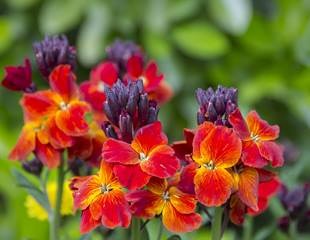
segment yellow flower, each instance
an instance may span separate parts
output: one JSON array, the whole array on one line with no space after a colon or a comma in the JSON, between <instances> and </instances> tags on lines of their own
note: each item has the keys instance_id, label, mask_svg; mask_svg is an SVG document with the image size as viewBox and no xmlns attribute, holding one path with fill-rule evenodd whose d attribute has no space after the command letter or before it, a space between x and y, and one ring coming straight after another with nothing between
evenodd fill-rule
<instances>
[{"instance_id":1,"label":"yellow flower","mask_svg":"<svg viewBox=\"0 0 310 240\"><path fill-rule=\"evenodd\" d=\"M26 198L25 205L26 206L29 217L36 218L43 221L44 220L48 219L48 214L44 208L39 204L37 202L32 196L28 195ZM68 215L73 214L73 200L72 193L69 187L69 181L64 182L64 188L63 193L61 211L61 215ZM47 192L49 201L53 209L55 207L56 195L56 190L57 186L56 182L49 182L47 185Z\"/></svg>"}]
</instances>

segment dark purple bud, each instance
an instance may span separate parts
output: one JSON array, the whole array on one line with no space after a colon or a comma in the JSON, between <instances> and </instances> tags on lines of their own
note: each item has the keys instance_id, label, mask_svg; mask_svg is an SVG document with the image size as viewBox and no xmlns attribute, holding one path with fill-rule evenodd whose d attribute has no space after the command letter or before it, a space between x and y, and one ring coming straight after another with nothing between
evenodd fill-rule
<instances>
[{"instance_id":1,"label":"dark purple bud","mask_svg":"<svg viewBox=\"0 0 310 240\"><path fill-rule=\"evenodd\" d=\"M113 85L112 89L117 99L119 105L121 109L122 108L126 107L129 95L129 86L127 86L120 80L118 80L114 86Z\"/></svg>"},{"instance_id":2,"label":"dark purple bud","mask_svg":"<svg viewBox=\"0 0 310 240\"><path fill-rule=\"evenodd\" d=\"M224 114L226 109L225 102L224 102L225 100L223 95L219 95L215 97L215 102L214 106L216 111L218 115L222 115Z\"/></svg>"},{"instance_id":3,"label":"dark purple bud","mask_svg":"<svg viewBox=\"0 0 310 240\"><path fill-rule=\"evenodd\" d=\"M68 167L75 177L76 176L81 176L90 175L91 173L91 167L86 164L86 162L78 158L77 159L71 160L68 161Z\"/></svg>"},{"instance_id":4,"label":"dark purple bud","mask_svg":"<svg viewBox=\"0 0 310 240\"><path fill-rule=\"evenodd\" d=\"M206 115L205 115L208 121L209 121L213 122L217 120L217 113L215 109L213 104L210 101L207 106Z\"/></svg>"},{"instance_id":5,"label":"dark purple bud","mask_svg":"<svg viewBox=\"0 0 310 240\"><path fill-rule=\"evenodd\" d=\"M31 64L28 58L27 57L24 61L24 65L14 66L9 66L5 67L5 74L4 78L1 85L8 89L14 91L23 91L29 93L36 91L36 87L32 81L32 73Z\"/></svg>"},{"instance_id":6,"label":"dark purple bud","mask_svg":"<svg viewBox=\"0 0 310 240\"><path fill-rule=\"evenodd\" d=\"M46 36L43 41L34 43L33 48L36 60L39 70L44 77L47 78L53 69L57 66L61 64L69 64L74 69L76 65L76 52L74 47L69 45L68 38L64 35L56 35L52 36Z\"/></svg>"},{"instance_id":7,"label":"dark purple bud","mask_svg":"<svg viewBox=\"0 0 310 240\"><path fill-rule=\"evenodd\" d=\"M148 117L147 124L153 123L153 122L157 121L158 117L159 109L157 103L155 101L151 101L149 102L149 106Z\"/></svg>"},{"instance_id":8,"label":"dark purple bud","mask_svg":"<svg viewBox=\"0 0 310 240\"><path fill-rule=\"evenodd\" d=\"M228 115L231 114L235 109L236 111L237 105L230 100L228 100L226 106L226 112Z\"/></svg>"},{"instance_id":9,"label":"dark purple bud","mask_svg":"<svg viewBox=\"0 0 310 240\"><path fill-rule=\"evenodd\" d=\"M43 168L43 165L39 159L35 158L32 160L23 162L22 165L23 169L32 174L38 176L40 176L41 172Z\"/></svg>"},{"instance_id":10,"label":"dark purple bud","mask_svg":"<svg viewBox=\"0 0 310 240\"><path fill-rule=\"evenodd\" d=\"M208 102L207 92L200 88L199 87L196 91L196 99L199 105L206 105Z\"/></svg>"},{"instance_id":11,"label":"dark purple bud","mask_svg":"<svg viewBox=\"0 0 310 240\"><path fill-rule=\"evenodd\" d=\"M201 111L197 112L197 121L198 125L199 125L206 121L206 119L205 115L201 112L199 112Z\"/></svg>"},{"instance_id":12,"label":"dark purple bud","mask_svg":"<svg viewBox=\"0 0 310 240\"><path fill-rule=\"evenodd\" d=\"M138 86L134 84L130 84L129 89L129 96L126 108L127 112L132 116L134 116L135 110L136 110L139 98L139 90Z\"/></svg>"},{"instance_id":13,"label":"dark purple bud","mask_svg":"<svg viewBox=\"0 0 310 240\"><path fill-rule=\"evenodd\" d=\"M103 105L103 109L106 116L109 120L112 123L117 126L118 126L118 115L113 112L111 108L109 103L106 100Z\"/></svg>"},{"instance_id":14,"label":"dark purple bud","mask_svg":"<svg viewBox=\"0 0 310 240\"><path fill-rule=\"evenodd\" d=\"M293 142L289 140L285 140L282 144L284 147L284 158L286 163L290 164L296 162L300 154L300 152L298 148Z\"/></svg>"},{"instance_id":15,"label":"dark purple bud","mask_svg":"<svg viewBox=\"0 0 310 240\"><path fill-rule=\"evenodd\" d=\"M102 128L105 133L106 136L110 138L118 139L117 135L114 128L113 127L110 122L106 121L102 124Z\"/></svg>"},{"instance_id":16,"label":"dark purple bud","mask_svg":"<svg viewBox=\"0 0 310 240\"><path fill-rule=\"evenodd\" d=\"M145 125L148 119L148 116L149 102L147 93L140 95L140 98L138 104L138 112L139 126L141 126Z\"/></svg>"},{"instance_id":17,"label":"dark purple bud","mask_svg":"<svg viewBox=\"0 0 310 240\"><path fill-rule=\"evenodd\" d=\"M121 114L119 120L119 127L122 140L128 143L129 143L132 141L133 137L133 123L131 118L129 114L124 112L124 113Z\"/></svg>"},{"instance_id":18,"label":"dark purple bud","mask_svg":"<svg viewBox=\"0 0 310 240\"><path fill-rule=\"evenodd\" d=\"M286 233L288 233L289 228L290 224L290 220L289 216L284 216L280 218L279 217L277 224L280 230Z\"/></svg>"}]
</instances>

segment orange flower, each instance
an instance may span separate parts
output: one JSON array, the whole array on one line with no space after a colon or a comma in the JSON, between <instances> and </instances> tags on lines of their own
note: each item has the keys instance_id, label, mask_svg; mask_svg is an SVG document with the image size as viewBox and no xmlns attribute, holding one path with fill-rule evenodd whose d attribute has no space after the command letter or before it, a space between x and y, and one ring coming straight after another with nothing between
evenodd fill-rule
<instances>
[{"instance_id":1,"label":"orange flower","mask_svg":"<svg viewBox=\"0 0 310 240\"><path fill-rule=\"evenodd\" d=\"M106 227L112 229L116 227L128 227L130 223L131 217L129 206L127 202L121 185L113 173L111 165L103 161L101 162L100 171L96 175L81 177L76 177L72 179L71 188L73 190L74 204L75 209L80 208L82 211L82 216L80 228L81 233L85 233L90 231L101 224Z\"/></svg>"},{"instance_id":2,"label":"orange flower","mask_svg":"<svg viewBox=\"0 0 310 240\"><path fill-rule=\"evenodd\" d=\"M201 203L207 206L219 206L225 203L232 193L233 187L233 178L228 169L232 167L238 162L241 155L241 142L238 136L230 129L224 126L216 126L212 123L206 122L199 126L193 140L193 159L198 166L195 170L194 181L196 196Z\"/></svg>"},{"instance_id":3,"label":"orange flower","mask_svg":"<svg viewBox=\"0 0 310 240\"><path fill-rule=\"evenodd\" d=\"M183 192L175 186L171 184L168 184L167 180L152 177L148 184L146 190L138 190L127 194L126 199L131 202L131 209L134 215L148 219L152 218L156 215L162 214L162 220L165 227L172 232L189 232L199 228L202 220L201 216L195 212L196 204L195 196Z\"/></svg>"},{"instance_id":4,"label":"orange flower","mask_svg":"<svg viewBox=\"0 0 310 240\"><path fill-rule=\"evenodd\" d=\"M273 141L278 138L279 134L279 127L276 125L271 126L265 121L260 118L256 111L250 111L244 120L239 109L236 109L229 117L229 121L242 140L243 146L242 162L246 165L252 167L261 168L266 166L270 161L273 167L277 167L282 166L284 161L283 156L283 148L279 145Z\"/></svg>"}]
</instances>

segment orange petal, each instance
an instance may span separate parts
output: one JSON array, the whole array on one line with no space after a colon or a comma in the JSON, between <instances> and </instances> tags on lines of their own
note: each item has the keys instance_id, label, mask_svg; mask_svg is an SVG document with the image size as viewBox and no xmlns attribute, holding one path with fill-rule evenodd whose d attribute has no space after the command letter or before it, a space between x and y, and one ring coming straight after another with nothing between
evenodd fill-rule
<instances>
[{"instance_id":1,"label":"orange petal","mask_svg":"<svg viewBox=\"0 0 310 240\"><path fill-rule=\"evenodd\" d=\"M150 92L148 92L150 99L152 99L156 100L159 104L163 104L169 101L172 97L174 93L172 88L167 82L163 81L161 81L157 87L157 88Z\"/></svg>"},{"instance_id":2,"label":"orange petal","mask_svg":"<svg viewBox=\"0 0 310 240\"><path fill-rule=\"evenodd\" d=\"M258 185L259 177L257 171L253 168L246 167L239 175L238 191L238 195L243 202L244 203L250 208L258 210L257 202L258 200Z\"/></svg>"},{"instance_id":3,"label":"orange petal","mask_svg":"<svg viewBox=\"0 0 310 240\"><path fill-rule=\"evenodd\" d=\"M58 149L71 147L72 146L74 142L72 137L67 135L61 130L57 127L55 120L55 118L49 118L51 119L47 122L47 126L46 126L49 137L49 141L54 148Z\"/></svg>"},{"instance_id":4,"label":"orange petal","mask_svg":"<svg viewBox=\"0 0 310 240\"><path fill-rule=\"evenodd\" d=\"M200 151L205 163L208 163L209 161L213 161L214 165L218 167L228 168L234 166L239 160L241 155L242 145L241 140L233 130L224 126L216 126L216 128L201 142L200 147Z\"/></svg>"},{"instance_id":5,"label":"orange petal","mask_svg":"<svg viewBox=\"0 0 310 240\"><path fill-rule=\"evenodd\" d=\"M233 184L233 178L227 170L221 168L217 168L212 170L210 170L202 166L197 172L194 178L195 190L198 201L205 205L209 207L219 206L225 203L230 196L232 190Z\"/></svg>"},{"instance_id":6,"label":"orange petal","mask_svg":"<svg viewBox=\"0 0 310 240\"><path fill-rule=\"evenodd\" d=\"M273 167L281 167L284 163L283 152L284 150L282 146L275 143L276 142L268 141L262 141L258 143L258 146L260 154L265 158L270 161Z\"/></svg>"},{"instance_id":7,"label":"orange petal","mask_svg":"<svg viewBox=\"0 0 310 240\"><path fill-rule=\"evenodd\" d=\"M34 130L35 125L31 123L27 123L23 128L20 135L18 140L15 146L9 155L9 159L14 160L26 160L27 156L35 149L36 141L36 134Z\"/></svg>"},{"instance_id":8,"label":"orange petal","mask_svg":"<svg viewBox=\"0 0 310 240\"><path fill-rule=\"evenodd\" d=\"M204 141L209 134L215 129L215 125L213 123L207 122L205 122L199 126L194 136L193 141L193 160L198 163L203 164L204 162L201 152L201 148L200 148L202 141Z\"/></svg>"},{"instance_id":9,"label":"orange petal","mask_svg":"<svg viewBox=\"0 0 310 240\"><path fill-rule=\"evenodd\" d=\"M42 144L38 141L36 141L36 147L35 152L40 161L49 168L55 168L59 166L61 155L59 151L54 148L49 144Z\"/></svg>"},{"instance_id":10,"label":"orange petal","mask_svg":"<svg viewBox=\"0 0 310 240\"><path fill-rule=\"evenodd\" d=\"M80 226L80 232L83 234L87 233L94 229L100 225L100 220L96 219L93 218L90 212L89 208L86 209L82 211Z\"/></svg>"},{"instance_id":11,"label":"orange petal","mask_svg":"<svg viewBox=\"0 0 310 240\"><path fill-rule=\"evenodd\" d=\"M246 123L239 109L237 108L235 111L230 114L229 115L229 121L231 125L232 125L234 129L240 137L243 141L243 139L247 139L250 137L250 133Z\"/></svg>"},{"instance_id":12,"label":"orange petal","mask_svg":"<svg viewBox=\"0 0 310 240\"><path fill-rule=\"evenodd\" d=\"M167 180L165 179L154 177L152 177L149 181L147 185L147 189L152 192L158 195L162 195L167 189L168 185Z\"/></svg>"},{"instance_id":13,"label":"orange petal","mask_svg":"<svg viewBox=\"0 0 310 240\"><path fill-rule=\"evenodd\" d=\"M50 73L49 80L50 85L52 90L60 94L65 102L69 102L69 100L74 98L76 97L78 93L78 89L76 83L75 84L76 78L74 74L71 69L71 65L59 65Z\"/></svg>"},{"instance_id":14,"label":"orange petal","mask_svg":"<svg viewBox=\"0 0 310 240\"><path fill-rule=\"evenodd\" d=\"M114 188L121 188L121 185L119 184L117 179L115 175L114 174L113 169L113 165L106 162L102 160L101 163L99 173L100 183L103 184L109 184Z\"/></svg>"},{"instance_id":15,"label":"orange petal","mask_svg":"<svg viewBox=\"0 0 310 240\"><path fill-rule=\"evenodd\" d=\"M251 134L255 136L258 135L261 140L266 141L271 140L275 140L279 135L279 126L277 125L269 125L267 121L261 119L257 112L255 111L250 111L246 117L246 121Z\"/></svg>"},{"instance_id":16,"label":"orange petal","mask_svg":"<svg viewBox=\"0 0 310 240\"><path fill-rule=\"evenodd\" d=\"M178 189L179 188L173 186L169 188L169 196L171 204L172 204L177 211L183 214L189 214L194 212L196 207L196 200L194 196L190 194L184 193Z\"/></svg>"},{"instance_id":17,"label":"orange petal","mask_svg":"<svg viewBox=\"0 0 310 240\"><path fill-rule=\"evenodd\" d=\"M165 204L162 215L162 220L164 225L170 232L181 233L194 231L200 227L202 220L201 216L199 214L195 213L187 214L183 214L177 211L177 210L169 201Z\"/></svg>"},{"instance_id":18,"label":"orange petal","mask_svg":"<svg viewBox=\"0 0 310 240\"><path fill-rule=\"evenodd\" d=\"M86 113L90 110L89 106L87 103L79 101L75 101L70 103L67 109L57 111L56 118L56 125L66 134L70 136L81 136L87 133L88 129L88 124L84 118Z\"/></svg>"}]
</instances>

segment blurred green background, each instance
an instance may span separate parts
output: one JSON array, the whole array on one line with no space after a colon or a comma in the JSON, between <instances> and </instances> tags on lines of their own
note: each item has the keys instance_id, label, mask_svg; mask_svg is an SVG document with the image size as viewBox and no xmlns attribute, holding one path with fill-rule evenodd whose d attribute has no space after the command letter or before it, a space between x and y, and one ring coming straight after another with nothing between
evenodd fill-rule
<instances>
[{"instance_id":1,"label":"blurred green background","mask_svg":"<svg viewBox=\"0 0 310 240\"><path fill-rule=\"evenodd\" d=\"M42 39L45 34L65 33L77 49L79 65L78 72L79 80L87 79L91 67L105 57L104 48L117 38L134 41L142 46L150 58L156 59L168 82L173 86L175 97L166 105L162 107L160 115L171 141L182 138L182 128L195 126L197 106L194 94L196 87L204 87L221 85L238 87L240 106L244 113L254 107L268 122L280 124L281 130L281 141L291 142L300 153L296 162L289 163L280 172L282 179L287 185L292 186L309 179L310 165L310 28L310 1L304 0L127 0L0 0L0 80L4 74L3 66L21 64L25 56L29 56L33 64L32 42ZM0 88L0 239L47 239L47 223L29 218L24 207L25 192L17 187L9 170L14 166L19 167L18 163L9 162L6 155L15 143L22 124L22 116L18 101L21 95ZM254 239L289 239L276 228L276 218L282 215L283 211L278 200L274 199L269 210L261 216L254 219L252 233ZM78 216L75 220L65 225L66 239L78 239ZM224 238L229 239L240 239L242 228L232 228ZM208 229L203 229L191 239L207 239ZM34 81L40 85L39 73L34 70Z\"/></svg>"}]
</instances>

